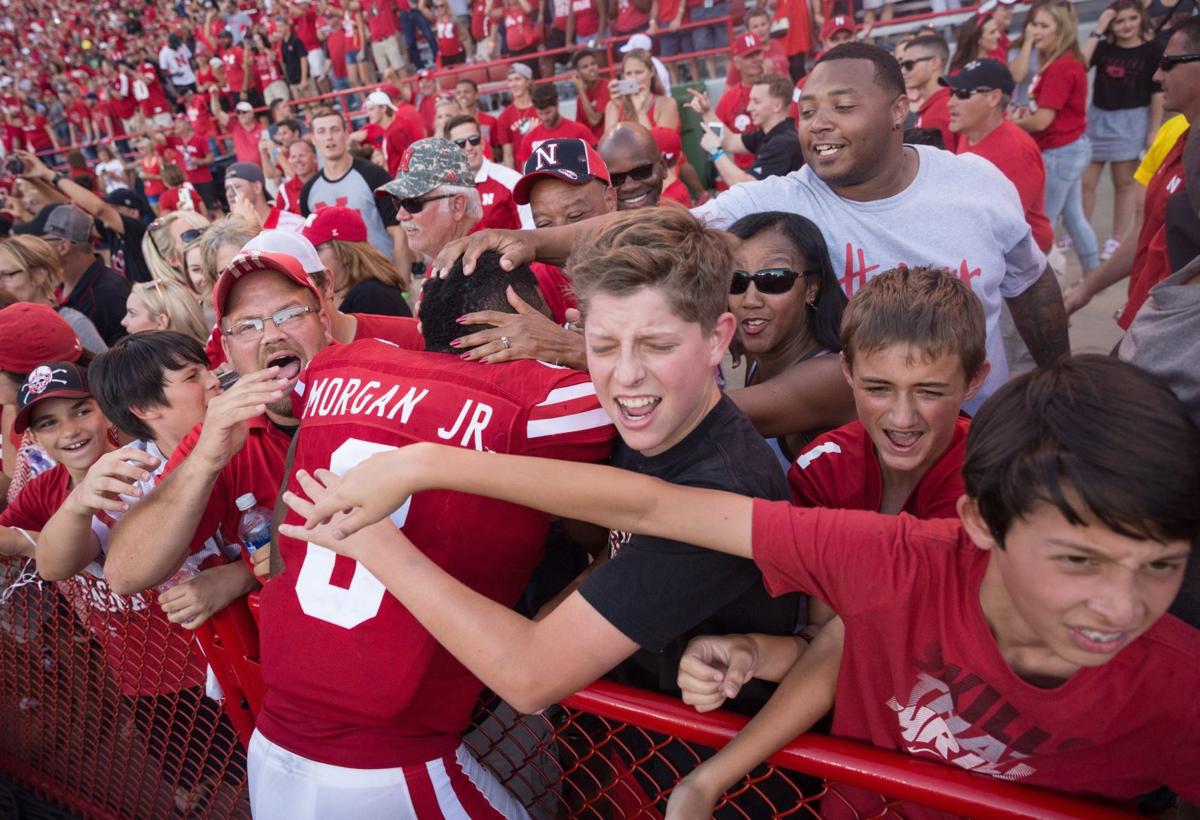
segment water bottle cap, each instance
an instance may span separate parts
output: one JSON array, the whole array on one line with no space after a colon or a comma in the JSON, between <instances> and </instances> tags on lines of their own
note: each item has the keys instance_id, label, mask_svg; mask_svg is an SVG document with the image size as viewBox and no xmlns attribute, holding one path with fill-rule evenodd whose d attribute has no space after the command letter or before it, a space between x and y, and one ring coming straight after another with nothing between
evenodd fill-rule
<instances>
[{"instance_id":1,"label":"water bottle cap","mask_svg":"<svg viewBox=\"0 0 1200 820\"><path fill-rule=\"evenodd\" d=\"M247 493L240 496L236 499L236 505L239 510L244 512L252 508L256 505L256 499L253 493Z\"/></svg>"}]
</instances>

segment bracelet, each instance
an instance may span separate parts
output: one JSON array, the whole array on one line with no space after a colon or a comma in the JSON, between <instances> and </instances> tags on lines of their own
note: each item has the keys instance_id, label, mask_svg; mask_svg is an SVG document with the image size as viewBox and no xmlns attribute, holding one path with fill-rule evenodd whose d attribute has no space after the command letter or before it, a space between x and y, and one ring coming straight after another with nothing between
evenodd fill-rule
<instances>
[{"instance_id":1,"label":"bracelet","mask_svg":"<svg viewBox=\"0 0 1200 820\"><path fill-rule=\"evenodd\" d=\"M726 156L726 152L723 148L718 148L709 155L711 161L716 162L722 157Z\"/></svg>"},{"instance_id":2,"label":"bracelet","mask_svg":"<svg viewBox=\"0 0 1200 820\"><path fill-rule=\"evenodd\" d=\"M60 173L55 173L52 179L52 183L53 187L57 188L62 180L67 178L64 174Z\"/></svg>"},{"instance_id":3,"label":"bracelet","mask_svg":"<svg viewBox=\"0 0 1200 820\"><path fill-rule=\"evenodd\" d=\"M1100 39L1099 38L1105 37L1105 33L1094 29L1090 32L1089 37Z\"/></svg>"}]
</instances>

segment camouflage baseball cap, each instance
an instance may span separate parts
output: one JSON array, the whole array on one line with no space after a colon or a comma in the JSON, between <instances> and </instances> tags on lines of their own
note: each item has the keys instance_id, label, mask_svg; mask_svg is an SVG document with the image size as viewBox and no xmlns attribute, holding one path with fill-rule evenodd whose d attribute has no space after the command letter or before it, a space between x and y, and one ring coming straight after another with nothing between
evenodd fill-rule
<instances>
[{"instance_id":1,"label":"camouflage baseball cap","mask_svg":"<svg viewBox=\"0 0 1200 820\"><path fill-rule=\"evenodd\" d=\"M386 194L399 199L419 197L442 185L451 185L475 187L474 175L470 169L467 157L463 150L447 139L434 137L420 140L411 144L402 155L394 180L376 189L376 195Z\"/></svg>"}]
</instances>

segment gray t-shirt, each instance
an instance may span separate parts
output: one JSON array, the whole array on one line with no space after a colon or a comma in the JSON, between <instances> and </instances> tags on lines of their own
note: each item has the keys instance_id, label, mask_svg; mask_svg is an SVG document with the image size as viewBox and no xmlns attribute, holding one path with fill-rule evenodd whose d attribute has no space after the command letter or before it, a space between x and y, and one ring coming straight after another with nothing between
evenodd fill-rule
<instances>
[{"instance_id":1,"label":"gray t-shirt","mask_svg":"<svg viewBox=\"0 0 1200 820\"><path fill-rule=\"evenodd\" d=\"M1002 299L1020 295L1042 276L1047 259L1034 241L1014 185L990 162L974 154L955 155L929 146L905 146L918 153L919 165L915 178L905 190L889 198L866 202L851 201L836 194L808 166L785 176L739 184L693 211L694 215L722 229L744 216L758 212L785 210L806 216L823 230L835 272L848 297L875 275L899 265L948 268L969 283L983 304L987 331L987 356L992 368L979 395L964 407L971 413L1009 377L1000 324Z\"/></svg>"},{"instance_id":2,"label":"gray t-shirt","mask_svg":"<svg viewBox=\"0 0 1200 820\"><path fill-rule=\"evenodd\" d=\"M1139 310L1119 346L1118 354L1120 358L1164 379L1182 403L1193 420L1200 425L1200 282L1192 283L1193 279L1200 277L1200 256L1189 264L1151 288L1146 301Z\"/></svg>"},{"instance_id":3,"label":"gray t-shirt","mask_svg":"<svg viewBox=\"0 0 1200 820\"><path fill-rule=\"evenodd\" d=\"M384 168L355 158L349 171L338 180L329 180L324 169L306 183L301 193L301 214L306 217L323 207L338 205L351 208L359 212L367 227L369 243L390 260L394 260L394 248L391 236L386 229L397 224L395 205L391 196L375 197L375 189L392 180Z\"/></svg>"}]
</instances>

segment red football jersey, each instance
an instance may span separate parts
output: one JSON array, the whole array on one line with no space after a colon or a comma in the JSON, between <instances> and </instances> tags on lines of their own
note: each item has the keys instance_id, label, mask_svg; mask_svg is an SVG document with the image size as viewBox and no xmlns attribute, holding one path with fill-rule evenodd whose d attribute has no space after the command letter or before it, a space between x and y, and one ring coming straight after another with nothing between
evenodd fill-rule
<instances>
[{"instance_id":1,"label":"red football jersey","mask_svg":"<svg viewBox=\"0 0 1200 820\"><path fill-rule=\"evenodd\" d=\"M861 423L857 420L818 437L795 459L787 474L793 504L800 506L879 511L883 496L883 481L873 442ZM901 511L919 518L957 518L957 501L965 492L961 472L970 420L960 415L948 448L929 469L909 495Z\"/></svg>"},{"instance_id":2,"label":"red football jersey","mask_svg":"<svg viewBox=\"0 0 1200 820\"><path fill-rule=\"evenodd\" d=\"M102 556L99 561L90 563L80 574L54 585L68 601L76 615L96 638L121 693L130 696L170 693L202 684L205 679L204 664L192 645L190 635L181 627L170 622L158 604L156 593L151 590L132 596L121 596L111 590L103 578ZM33 478L0 516L0 525L40 531L58 510L71 491L69 473L61 464ZM93 518L92 527L105 551L112 518Z\"/></svg>"},{"instance_id":3,"label":"red football jersey","mask_svg":"<svg viewBox=\"0 0 1200 820\"><path fill-rule=\"evenodd\" d=\"M319 546L281 537L278 543L285 568L262 591L262 668L267 691L257 725L266 737L297 754L327 764L366 769L406 766L429 760L458 747L482 687L361 564ZM417 353L373 340L325 349L300 376L303 405L294 458L295 470L329 468L340 475L374 454L425 440L493 452L596 461L607 458L615 433L586 374L530 360L483 367L445 354ZM540 512L485 498L446 491L428 491L408 499L390 518L418 546L463 583L507 607L515 604L540 558L550 519Z\"/></svg>"}]
</instances>

